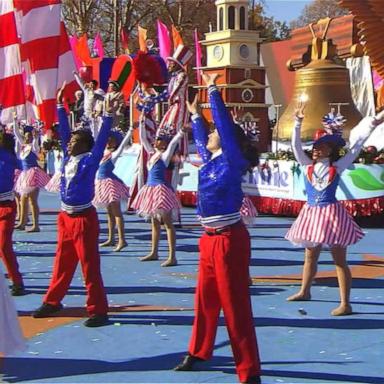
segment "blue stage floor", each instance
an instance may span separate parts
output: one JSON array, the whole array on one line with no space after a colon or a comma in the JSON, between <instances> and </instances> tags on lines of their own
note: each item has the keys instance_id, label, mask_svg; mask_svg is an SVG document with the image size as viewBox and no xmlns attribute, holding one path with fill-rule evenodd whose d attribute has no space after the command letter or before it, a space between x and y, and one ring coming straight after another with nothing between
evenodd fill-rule
<instances>
[{"instance_id":1,"label":"blue stage floor","mask_svg":"<svg viewBox=\"0 0 384 384\"><path fill-rule=\"evenodd\" d=\"M201 370L194 372L176 372L172 370L187 350L193 316L193 297L198 259L197 243L202 229L196 225L194 209L183 209L182 221L185 226L177 231L177 254L179 266L161 269L159 261L142 263L138 259L150 250L150 225L133 215L126 215L126 230L129 246L119 254L102 247L102 270L111 309L111 325L95 329L83 327L85 294L79 269L64 303L66 309L51 319L32 319L29 313L40 305L50 279L56 240L56 214L59 205L57 196L42 193L40 197L42 211L41 220L42 233L15 232L15 246L28 291L26 296L15 298L24 332L28 337L28 349L4 360L2 367L2 380L6 382L65 383L236 383L237 379L226 329L222 320L218 331L213 359L200 365ZM384 383L383 355L384 351L384 284L383 229L365 229L366 235L361 242L349 249L349 259L354 277L352 294L353 316L333 318L329 312L338 305L338 291L333 264L329 252L323 252L319 265L319 276L313 288L311 302L289 303L286 298L298 289L304 250L294 248L283 238L293 219L261 216L250 230L252 237L252 251L251 274L254 280L251 290L254 318L262 361L262 383ZM164 234L160 249L161 260L166 257L167 248ZM105 238L106 216L101 212L102 239Z\"/></svg>"}]
</instances>

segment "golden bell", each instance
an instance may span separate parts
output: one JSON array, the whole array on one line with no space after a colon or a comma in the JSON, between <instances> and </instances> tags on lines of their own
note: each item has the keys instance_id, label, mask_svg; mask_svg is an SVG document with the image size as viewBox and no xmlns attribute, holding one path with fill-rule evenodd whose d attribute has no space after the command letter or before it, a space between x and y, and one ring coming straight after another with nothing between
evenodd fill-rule
<instances>
[{"instance_id":1,"label":"golden bell","mask_svg":"<svg viewBox=\"0 0 384 384\"><path fill-rule=\"evenodd\" d=\"M331 107L337 107L346 120L343 130L343 137L348 140L350 131L362 118L353 101L350 88L350 79L348 69L334 60L335 56L335 47L330 40L325 41L315 38L312 42L311 60L308 65L296 71L295 85L292 99L274 128L273 135L273 140L278 142L291 140L291 136L294 125L294 118L295 110L302 95L306 95L307 100L304 112L305 116L302 127L301 138L304 141L312 141L316 130L322 128L322 119L324 115L331 111Z\"/></svg>"}]
</instances>

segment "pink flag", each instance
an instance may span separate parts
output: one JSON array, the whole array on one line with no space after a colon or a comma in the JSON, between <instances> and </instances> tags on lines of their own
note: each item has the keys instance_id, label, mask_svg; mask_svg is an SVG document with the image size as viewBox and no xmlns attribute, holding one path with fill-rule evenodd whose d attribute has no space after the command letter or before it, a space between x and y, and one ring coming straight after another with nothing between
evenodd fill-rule
<instances>
[{"instance_id":1,"label":"pink flag","mask_svg":"<svg viewBox=\"0 0 384 384\"><path fill-rule=\"evenodd\" d=\"M194 31L195 49L196 60L197 80L198 84L201 85L201 79L202 57L202 51L201 46L199 40L197 27Z\"/></svg>"},{"instance_id":2,"label":"pink flag","mask_svg":"<svg viewBox=\"0 0 384 384\"><path fill-rule=\"evenodd\" d=\"M78 43L78 39L76 35L72 35L74 36L69 37L69 41L73 55L76 67L78 69L82 66L82 62L81 61L78 57L76 53L76 48Z\"/></svg>"},{"instance_id":3,"label":"pink flag","mask_svg":"<svg viewBox=\"0 0 384 384\"><path fill-rule=\"evenodd\" d=\"M160 56L165 60L169 57L171 56L171 48L172 44L169 32L167 26L159 20L157 20L158 38L159 47L160 51Z\"/></svg>"},{"instance_id":4,"label":"pink flag","mask_svg":"<svg viewBox=\"0 0 384 384\"><path fill-rule=\"evenodd\" d=\"M104 58L104 50L102 40L99 32L98 32L95 37L93 47L93 49L97 55L101 60Z\"/></svg>"}]
</instances>

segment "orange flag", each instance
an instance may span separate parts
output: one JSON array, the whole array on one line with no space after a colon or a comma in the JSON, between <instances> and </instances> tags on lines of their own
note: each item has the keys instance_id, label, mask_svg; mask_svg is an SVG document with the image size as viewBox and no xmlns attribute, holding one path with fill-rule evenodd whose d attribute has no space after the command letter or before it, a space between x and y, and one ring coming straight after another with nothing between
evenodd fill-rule
<instances>
[{"instance_id":1,"label":"orange flag","mask_svg":"<svg viewBox=\"0 0 384 384\"><path fill-rule=\"evenodd\" d=\"M76 46L76 53L77 57L82 61L83 66L92 66L92 64L88 43L87 35L83 34L82 36L78 38Z\"/></svg>"},{"instance_id":2,"label":"orange flag","mask_svg":"<svg viewBox=\"0 0 384 384\"><path fill-rule=\"evenodd\" d=\"M138 26L138 31L139 45L139 49L144 52L147 52L146 39L147 41L147 29Z\"/></svg>"},{"instance_id":3,"label":"orange flag","mask_svg":"<svg viewBox=\"0 0 384 384\"><path fill-rule=\"evenodd\" d=\"M184 43L180 34L180 33L172 23L172 36L174 48L174 50L180 45L184 45Z\"/></svg>"}]
</instances>

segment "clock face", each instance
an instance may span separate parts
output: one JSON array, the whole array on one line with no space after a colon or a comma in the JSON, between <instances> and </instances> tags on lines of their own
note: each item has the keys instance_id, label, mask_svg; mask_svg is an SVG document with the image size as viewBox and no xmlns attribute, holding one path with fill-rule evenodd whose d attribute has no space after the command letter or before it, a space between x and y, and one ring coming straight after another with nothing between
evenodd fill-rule
<instances>
[{"instance_id":1,"label":"clock face","mask_svg":"<svg viewBox=\"0 0 384 384\"><path fill-rule=\"evenodd\" d=\"M254 94L252 90L248 88L242 91L242 100L247 103L251 102L254 97Z\"/></svg>"},{"instance_id":2,"label":"clock face","mask_svg":"<svg viewBox=\"0 0 384 384\"><path fill-rule=\"evenodd\" d=\"M213 50L213 54L216 60L218 60L218 61L222 59L224 52L223 48L220 46L215 46Z\"/></svg>"},{"instance_id":3,"label":"clock face","mask_svg":"<svg viewBox=\"0 0 384 384\"><path fill-rule=\"evenodd\" d=\"M250 53L249 48L246 44L242 44L239 49L240 55L242 59L246 59L248 58Z\"/></svg>"}]
</instances>

